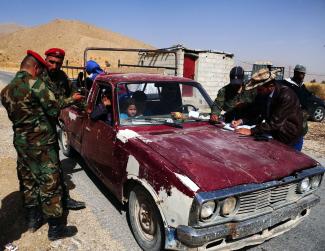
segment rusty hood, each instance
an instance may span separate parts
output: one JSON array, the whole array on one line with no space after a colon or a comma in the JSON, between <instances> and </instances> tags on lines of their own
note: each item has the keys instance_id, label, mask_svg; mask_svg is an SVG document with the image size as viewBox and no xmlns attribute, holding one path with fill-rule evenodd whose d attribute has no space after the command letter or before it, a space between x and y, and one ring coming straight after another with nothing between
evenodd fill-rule
<instances>
[{"instance_id":1,"label":"rusty hood","mask_svg":"<svg viewBox=\"0 0 325 251\"><path fill-rule=\"evenodd\" d=\"M289 147L274 140L268 142L262 141L256 141L251 137L243 137L231 131L226 131L209 125L198 128L194 128L171 130L163 132L140 132L141 137L148 139L142 142L147 145L152 149L173 164L174 172L190 179L198 186L200 191L208 191L232 187L237 185L253 183L261 183L282 178L303 169L317 165L317 162L309 157Z\"/></svg>"}]
</instances>

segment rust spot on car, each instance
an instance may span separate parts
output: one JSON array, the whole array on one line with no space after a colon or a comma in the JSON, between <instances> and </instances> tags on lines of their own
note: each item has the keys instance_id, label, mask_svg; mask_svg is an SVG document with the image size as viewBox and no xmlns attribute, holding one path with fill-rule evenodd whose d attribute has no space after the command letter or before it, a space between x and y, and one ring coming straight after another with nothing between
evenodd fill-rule
<instances>
[{"instance_id":1,"label":"rust spot on car","mask_svg":"<svg viewBox=\"0 0 325 251\"><path fill-rule=\"evenodd\" d=\"M226 226L228 227L229 231L229 236L230 234L232 238L236 238L237 234L237 223L227 223Z\"/></svg>"}]
</instances>

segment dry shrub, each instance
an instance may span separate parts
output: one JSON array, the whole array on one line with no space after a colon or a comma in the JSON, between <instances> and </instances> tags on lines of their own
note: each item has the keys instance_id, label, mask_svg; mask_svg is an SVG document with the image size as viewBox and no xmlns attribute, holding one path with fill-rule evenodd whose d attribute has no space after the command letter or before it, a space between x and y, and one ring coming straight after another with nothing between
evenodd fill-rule
<instances>
[{"instance_id":1,"label":"dry shrub","mask_svg":"<svg viewBox=\"0 0 325 251\"><path fill-rule=\"evenodd\" d=\"M313 93L317 96L324 100L325 100L325 84L317 83L306 83L305 85L307 89Z\"/></svg>"}]
</instances>

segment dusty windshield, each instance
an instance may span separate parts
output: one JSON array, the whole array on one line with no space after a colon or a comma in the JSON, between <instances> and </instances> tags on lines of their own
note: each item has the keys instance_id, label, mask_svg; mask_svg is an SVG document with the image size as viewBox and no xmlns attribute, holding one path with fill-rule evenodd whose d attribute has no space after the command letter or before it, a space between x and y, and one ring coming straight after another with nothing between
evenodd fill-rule
<instances>
[{"instance_id":1,"label":"dusty windshield","mask_svg":"<svg viewBox=\"0 0 325 251\"><path fill-rule=\"evenodd\" d=\"M139 83L122 83L118 84L118 91L117 91L119 107L119 117L121 125L140 125L174 123L180 123L200 121L209 119L210 108L207 100L199 88L191 83L165 82L143 82Z\"/></svg>"}]
</instances>

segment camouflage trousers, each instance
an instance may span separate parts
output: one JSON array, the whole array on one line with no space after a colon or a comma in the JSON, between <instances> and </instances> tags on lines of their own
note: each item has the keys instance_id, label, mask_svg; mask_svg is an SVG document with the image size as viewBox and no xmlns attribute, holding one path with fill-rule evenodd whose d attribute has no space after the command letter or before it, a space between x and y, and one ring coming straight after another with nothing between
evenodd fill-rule
<instances>
[{"instance_id":1,"label":"camouflage trousers","mask_svg":"<svg viewBox=\"0 0 325 251\"><path fill-rule=\"evenodd\" d=\"M15 146L17 153L17 173L20 184L20 189L23 193L25 207L41 206L44 215L48 217L61 217L63 212L62 205L62 191L60 171L60 163L57 145L50 145L37 148L31 148Z\"/></svg>"}]
</instances>

